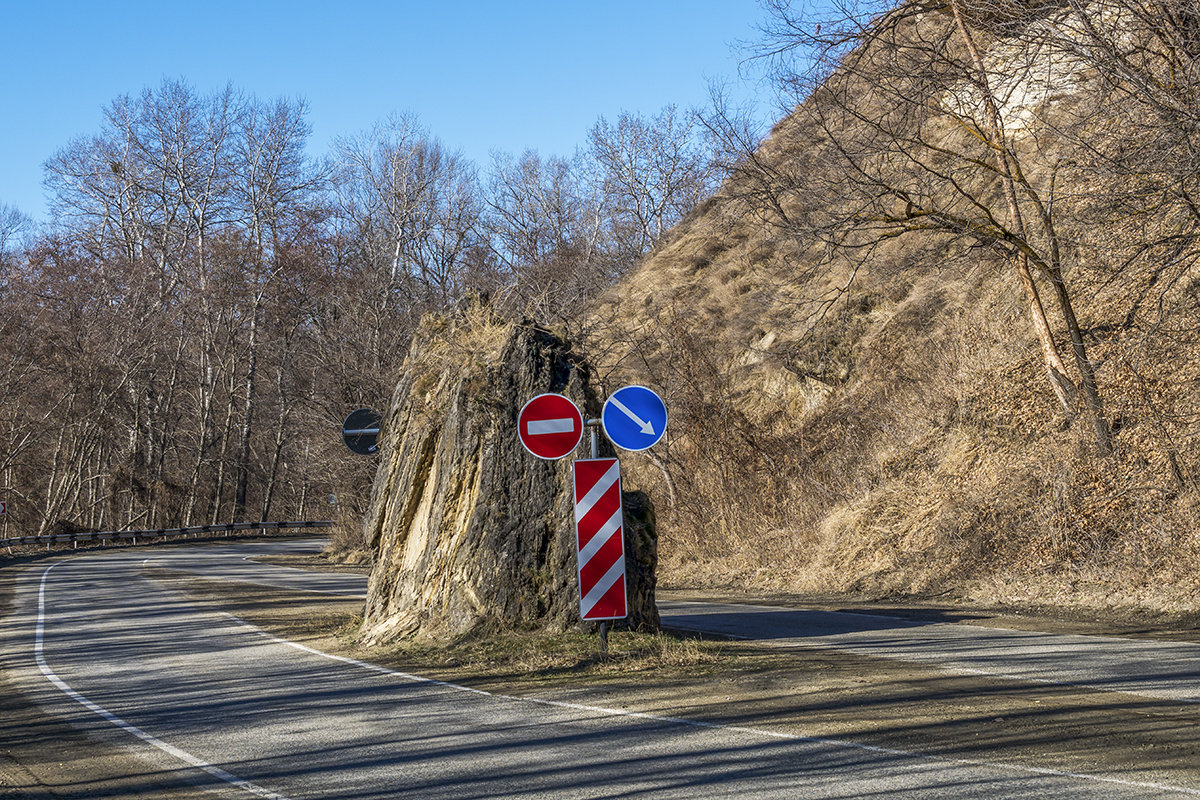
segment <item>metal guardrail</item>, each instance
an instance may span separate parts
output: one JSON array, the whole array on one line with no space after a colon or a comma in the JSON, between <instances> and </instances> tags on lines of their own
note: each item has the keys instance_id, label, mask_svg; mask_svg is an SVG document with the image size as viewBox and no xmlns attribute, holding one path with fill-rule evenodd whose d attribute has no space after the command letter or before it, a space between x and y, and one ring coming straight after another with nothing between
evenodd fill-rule
<instances>
[{"instance_id":1,"label":"metal guardrail","mask_svg":"<svg viewBox=\"0 0 1200 800\"><path fill-rule=\"evenodd\" d=\"M150 529L133 531L113 531L51 534L0 539L0 546L7 546L11 552L12 545L46 544L48 549L52 544L70 543L76 548L80 542L100 542L106 546L110 540L117 542L124 540L132 540L132 544L137 544L138 537L147 538L166 538L191 535L249 530L278 530L288 528L325 528L333 526L333 522L328 520L314 521L252 522L195 526L179 528Z\"/></svg>"}]
</instances>

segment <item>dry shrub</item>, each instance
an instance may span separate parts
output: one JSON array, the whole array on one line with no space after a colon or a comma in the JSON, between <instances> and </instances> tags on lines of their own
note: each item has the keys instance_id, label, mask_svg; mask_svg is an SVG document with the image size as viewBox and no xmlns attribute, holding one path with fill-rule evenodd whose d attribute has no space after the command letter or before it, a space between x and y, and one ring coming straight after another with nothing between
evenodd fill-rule
<instances>
[{"instance_id":1,"label":"dry shrub","mask_svg":"<svg viewBox=\"0 0 1200 800\"><path fill-rule=\"evenodd\" d=\"M1158 586L1157 603L1200 607L1191 575L1200 575L1196 512L1200 487L1200 245L1186 236L1194 211L1168 209L1115 217L1087 173L1070 174L1051 146L1041 162L1032 150L1044 144L1029 138L1022 146L1023 167L1036 186L1055 173L1056 216L1068 282L1114 435L1115 455L1101 458L1082 398L1064 413L1050 388L1014 265L982 241L925 233L884 238L849 253L808 237L803 227L837 197L799 193L789 200L795 226L773 225L736 179L664 249L655 253L596 314L621 335L600 346L612 384L634 379L662 390L672 415L667 441L650 455L627 458L628 480L651 490L659 508L664 582L886 593L977 592L1001 585L1011 594L1040 592L1062 603L1085 576L1125 602L1147 602ZM808 126L799 114L781 123L759 155L780 171L814 175L814 185L834 186L839 178L819 159L830 130ZM979 186L980 201L1001 209L1000 186ZM1047 279L1037 276L1052 317L1056 314ZM1072 344L1061 335L1056 345L1070 366ZM1110 199L1118 210L1129 197L1115 184ZM1145 247L1148 235L1170 245Z\"/></svg>"},{"instance_id":2,"label":"dry shrub","mask_svg":"<svg viewBox=\"0 0 1200 800\"><path fill-rule=\"evenodd\" d=\"M1110 366L1101 372L1106 399L1123 422L1114 459L1097 458L1083 411L1063 415L1044 381L1019 296L995 263L940 255L953 274L882 268L875 281L839 299L825 314L801 327L773 308L748 306L719 282L688 290L718 298L737 323L665 312L654 321L655 341L641 352L658 354L624 373L662 388L672 415L668 441L657 449L659 465L646 458L627 459L628 481L651 490L660 511L662 569L666 583L885 594L963 592L1001 580L1044 586L1089 570L1118 586L1146 583L1149 575L1187 574L1200 564L1195 525L1195 483L1179 484L1200 466L1185 444L1194 433L1198 361L1183 345L1151 347L1144 336L1097 337L1093 351ZM1173 360L1179 367L1171 374L1160 364Z\"/></svg>"},{"instance_id":3,"label":"dry shrub","mask_svg":"<svg viewBox=\"0 0 1200 800\"><path fill-rule=\"evenodd\" d=\"M339 508L334 515L333 525L329 530L329 543L327 547L327 552L341 556L359 552L366 552L368 548L363 536L363 510L355 507Z\"/></svg>"},{"instance_id":4,"label":"dry shrub","mask_svg":"<svg viewBox=\"0 0 1200 800\"><path fill-rule=\"evenodd\" d=\"M424 371L428 381L433 381L447 373L446 364L456 366L455 377L475 374L497 360L501 350L508 339L513 323L496 314L489 303L476 296L472 295L465 298L448 314L429 314L422 319L420 332L414 339L415 344L406 363L406 370L415 367L417 372ZM432 385L422 386L419 378L414 380L414 390L433 389Z\"/></svg>"}]
</instances>

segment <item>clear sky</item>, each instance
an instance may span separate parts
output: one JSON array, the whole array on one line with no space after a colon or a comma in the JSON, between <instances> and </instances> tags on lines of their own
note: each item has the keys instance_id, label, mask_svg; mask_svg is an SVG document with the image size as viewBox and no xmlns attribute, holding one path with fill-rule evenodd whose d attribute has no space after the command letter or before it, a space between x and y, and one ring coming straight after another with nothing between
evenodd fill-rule
<instances>
[{"instance_id":1,"label":"clear sky","mask_svg":"<svg viewBox=\"0 0 1200 800\"><path fill-rule=\"evenodd\" d=\"M492 149L516 153L530 147L544 154L571 155L600 115L613 120L622 110L651 114L670 102L684 108L705 103L708 79L739 81L739 41L753 40L763 14L756 0L628 0L525 2L520 0L401 2L345 0L270 2L255 0L57 2L53 0L0 0L0 200L42 221L46 218L41 164L73 138L99 132L103 108L116 97L159 85L163 78L183 78L204 95L228 84L261 98L303 98L308 102L312 154L327 153L333 137L361 132L393 112L414 112L431 134L485 168ZM747 80L734 94L744 100L761 96L765 119L772 117L767 91Z\"/></svg>"}]
</instances>

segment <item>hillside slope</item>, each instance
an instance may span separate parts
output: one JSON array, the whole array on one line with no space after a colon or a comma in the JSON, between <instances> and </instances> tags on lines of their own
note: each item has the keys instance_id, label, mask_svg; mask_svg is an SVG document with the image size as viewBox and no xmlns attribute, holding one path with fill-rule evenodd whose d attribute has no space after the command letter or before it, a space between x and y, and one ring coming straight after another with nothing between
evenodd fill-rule
<instances>
[{"instance_id":1,"label":"hillside slope","mask_svg":"<svg viewBox=\"0 0 1200 800\"><path fill-rule=\"evenodd\" d=\"M1159 164L1179 130L1136 104L1130 92L1083 58L1069 12L1053 8L1019 18L956 20L948 11L907 6L882 21L742 166L717 196L683 223L596 312L590 349L610 390L626 380L644 381L663 390L672 414L667 440L653 454L627 456L628 484L651 488L660 511L665 581L677 585L699 582L806 592L957 593L982 598L1177 609L1200 608L1199 457L1192 446L1200 432L1200 272L1196 267L1196 215L1178 175L1123 156L1157 135ZM1035 267L1044 253L1058 259L1103 406L1094 415L1078 373L1067 409L1056 397L1017 268L1026 250L1063 361L1075 352L1055 297L1054 274ZM1001 149L1020 166L1015 195L1027 221L1021 230L1006 201ZM1097 415L1113 431L1111 455L1097 441ZM990 130L985 91L996 96L1001 127Z\"/></svg>"}]
</instances>

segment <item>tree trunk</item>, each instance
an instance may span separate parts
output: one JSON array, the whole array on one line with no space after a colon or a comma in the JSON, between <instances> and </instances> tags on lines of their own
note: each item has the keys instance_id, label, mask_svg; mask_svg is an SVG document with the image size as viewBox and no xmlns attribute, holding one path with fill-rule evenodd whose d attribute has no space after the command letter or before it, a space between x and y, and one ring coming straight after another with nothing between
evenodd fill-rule
<instances>
[{"instance_id":1,"label":"tree trunk","mask_svg":"<svg viewBox=\"0 0 1200 800\"><path fill-rule=\"evenodd\" d=\"M1015 190L1013 156L1004 137L1001 117L988 81L986 68L962 13L959 0L952 0L951 7L957 27L964 40L977 74L976 79L982 93L990 143L998 152L1004 193L1015 234L1024 240L1026 232ZM1064 411L1069 411L1071 397L1077 389L1068 377L1049 326L1041 300L1029 269L1027 256L1022 253L1016 256L1014 265L1023 288L1042 351L1045 367L1052 386Z\"/></svg>"},{"instance_id":2,"label":"tree trunk","mask_svg":"<svg viewBox=\"0 0 1200 800\"><path fill-rule=\"evenodd\" d=\"M269 520L285 441L285 430L290 414L285 402L284 387L285 365L287 361L287 348L285 348L276 369L276 389L280 407L274 440L274 444L271 462L264 491L261 520Z\"/></svg>"},{"instance_id":3,"label":"tree trunk","mask_svg":"<svg viewBox=\"0 0 1200 800\"><path fill-rule=\"evenodd\" d=\"M226 481L226 464L230 438L232 433L235 401L236 397L234 387L230 384L225 419L221 436L220 449L217 457L218 469L212 497L211 524L217 524L220 516Z\"/></svg>"},{"instance_id":4,"label":"tree trunk","mask_svg":"<svg viewBox=\"0 0 1200 800\"><path fill-rule=\"evenodd\" d=\"M249 358L244 384L245 406L240 434L238 455L236 465L236 486L234 510L234 521L241 521L246 509L253 424L257 370L259 317L262 303L261 292L254 300L249 337Z\"/></svg>"},{"instance_id":5,"label":"tree trunk","mask_svg":"<svg viewBox=\"0 0 1200 800\"><path fill-rule=\"evenodd\" d=\"M1082 378L1082 387L1085 400L1092 419L1099 451L1106 456L1112 454L1111 430L1105 415L1096 380L1094 366L1088 357L1082 331L1075 314L1069 293L1060 269L1056 266L1051 269L1050 277L1071 338L1074 360Z\"/></svg>"}]
</instances>

